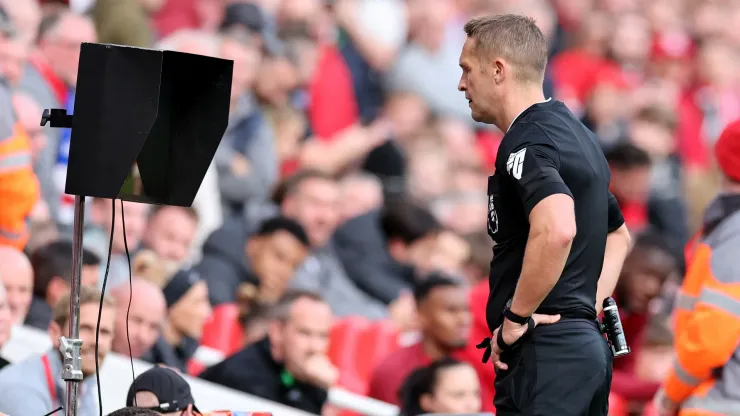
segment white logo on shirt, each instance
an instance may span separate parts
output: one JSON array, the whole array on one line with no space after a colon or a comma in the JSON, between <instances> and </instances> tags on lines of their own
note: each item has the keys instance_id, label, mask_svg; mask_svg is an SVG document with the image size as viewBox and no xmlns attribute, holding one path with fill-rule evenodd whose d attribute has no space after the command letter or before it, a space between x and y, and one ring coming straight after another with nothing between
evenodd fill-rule
<instances>
[{"instance_id":1,"label":"white logo on shirt","mask_svg":"<svg viewBox=\"0 0 740 416\"><path fill-rule=\"evenodd\" d=\"M507 172L515 178L515 179L520 180L522 176L522 171L524 159L525 158L526 148L510 154L506 164L507 168Z\"/></svg>"}]
</instances>

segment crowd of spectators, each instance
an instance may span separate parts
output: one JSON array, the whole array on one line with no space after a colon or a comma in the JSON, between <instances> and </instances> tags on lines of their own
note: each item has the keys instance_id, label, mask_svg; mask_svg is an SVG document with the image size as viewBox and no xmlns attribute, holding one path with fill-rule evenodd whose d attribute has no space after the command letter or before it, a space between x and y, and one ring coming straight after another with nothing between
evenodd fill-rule
<instances>
[{"instance_id":1,"label":"crowd of spectators","mask_svg":"<svg viewBox=\"0 0 740 416\"><path fill-rule=\"evenodd\" d=\"M403 413L492 411L494 367L482 365L474 344L489 334L484 316L492 242L486 233L486 186L503 132L472 121L464 96L456 87L461 74L457 60L466 36L461 28L469 18L483 14L514 13L531 15L551 42L551 57L544 85L546 96L561 100L597 134L612 170L611 185L635 241L616 292L632 354L615 361L613 390L637 411L654 396L671 360L670 301L684 274L683 248L701 221L701 213L717 190L719 177L710 151L722 128L740 114L740 2L725 0L0 0L0 347L9 339L11 325L25 325L48 331L54 343L67 326L72 246L73 197L63 193L70 132L38 126L42 108L73 108L80 43L97 42L166 49L234 60L229 125L192 208L117 203L114 222L110 199L88 200L84 239L81 329L84 376L94 375L95 345L100 360L110 351L162 364L207 380L314 413L334 414L327 402L327 388L344 383L343 367L332 357L333 328L355 317L388 324L407 341L376 361L359 392L400 406ZM38 397L38 414L47 413L63 394L45 381L43 367L62 365L54 352L27 362L9 365L0 374L0 412L26 414L29 397ZM231 323L240 337L223 362L206 369L191 364L196 350L203 344L204 328L224 305L239 308ZM99 340L94 337L100 289L107 269L107 293ZM97 413L96 399L84 382L80 416Z\"/></svg>"}]
</instances>

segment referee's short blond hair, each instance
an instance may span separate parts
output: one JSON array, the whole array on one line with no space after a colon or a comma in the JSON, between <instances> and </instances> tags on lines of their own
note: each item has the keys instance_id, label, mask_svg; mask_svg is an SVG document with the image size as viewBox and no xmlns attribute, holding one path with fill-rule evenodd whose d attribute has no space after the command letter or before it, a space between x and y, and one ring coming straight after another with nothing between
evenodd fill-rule
<instances>
[{"instance_id":1,"label":"referee's short blond hair","mask_svg":"<svg viewBox=\"0 0 740 416\"><path fill-rule=\"evenodd\" d=\"M547 39L538 27L534 19L523 15L505 14L501 15L484 16L472 19L465 24L464 30L469 38L475 40L475 48L479 57L486 59L501 57L516 68L515 75L516 79L521 82L542 82L547 64L549 47Z\"/></svg>"}]
</instances>

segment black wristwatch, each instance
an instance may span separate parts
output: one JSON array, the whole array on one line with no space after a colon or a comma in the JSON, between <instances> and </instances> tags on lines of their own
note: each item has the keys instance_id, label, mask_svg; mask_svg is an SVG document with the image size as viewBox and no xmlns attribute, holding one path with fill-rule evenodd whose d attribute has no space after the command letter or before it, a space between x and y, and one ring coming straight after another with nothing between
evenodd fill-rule
<instances>
[{"instance_id":1,"label":"black wristwatch","mask_svg":"<svg viewBox=\"0 0 740 416\"><path fill-rule=\"evenodd\" d=\"M527 325L531 319L531 316L525 317L523 317L512 312L510 308L506 308L504 311L504 317L510 321L520 325Z\"/></svg>"}]
</instances>

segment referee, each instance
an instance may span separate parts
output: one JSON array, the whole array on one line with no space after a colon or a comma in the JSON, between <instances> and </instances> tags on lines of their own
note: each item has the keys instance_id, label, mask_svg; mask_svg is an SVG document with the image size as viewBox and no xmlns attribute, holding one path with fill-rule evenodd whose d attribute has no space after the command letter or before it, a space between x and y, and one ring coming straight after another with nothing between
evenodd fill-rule
<instances>
[{"instance_id":1,"label":"referee","mask_svg":"<svg viewBox=\"0 0 740 416\"><path fill-rule=\"evenodd\" d=\"M495 404L498 416L523 415L573 416L607 415L613 356L596 323L602 301L612 293L629 247L629 236L618 204L609 191L609 168L595 137L561 102L544 98L542 85L548 56L548 43L532 18L515 15L499 15L473 19L464 26L467 37L459 62L463 72L458 88L465 93L474 120L494 125L506 133L498 150L495 173L488 181L488 231L495 243L490 278L490 292L486 313L492 338L478 347L487 347L484 360L490 355L497 369Z\"/></svg>"}]
</instances>

